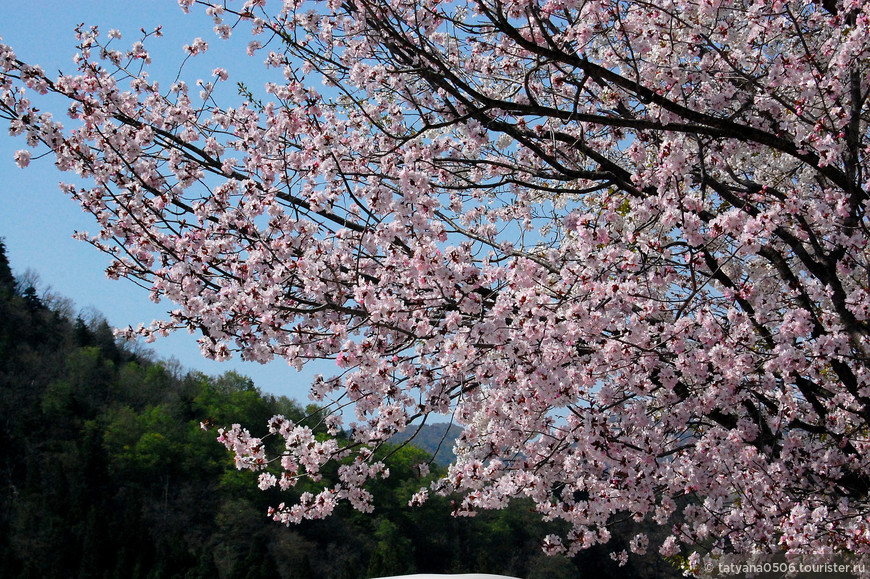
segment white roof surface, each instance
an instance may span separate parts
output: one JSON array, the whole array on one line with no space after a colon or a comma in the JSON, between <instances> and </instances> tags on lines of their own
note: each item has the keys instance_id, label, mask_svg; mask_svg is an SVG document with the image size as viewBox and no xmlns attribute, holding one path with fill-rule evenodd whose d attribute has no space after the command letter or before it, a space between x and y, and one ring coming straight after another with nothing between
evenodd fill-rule
<instances>
[{"instance_id":1,"label":"white roof surface","mask_svg":"<svg viewBox=\"0 0 870 579\"><path fill-rule=\"evenodd\" d=\"M378 579L516 579L516 578L500 575L473 573L471 574L420 574L384 577Z\"/></svg>"}]
</instances>

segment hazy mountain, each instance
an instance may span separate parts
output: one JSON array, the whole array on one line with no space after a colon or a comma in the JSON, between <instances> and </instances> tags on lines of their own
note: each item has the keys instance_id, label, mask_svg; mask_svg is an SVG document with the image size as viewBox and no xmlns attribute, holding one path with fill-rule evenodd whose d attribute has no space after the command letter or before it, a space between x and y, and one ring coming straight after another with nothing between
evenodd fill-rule
<instances>
[{"instance_id":1,"label":"hazy mountain","mask_svg":"<svg viewBox=\"0 0 870 579\"><path fill-rule=\"evenodd\" d=\"M441 466L446 466L455 460L455 455L453 451L454 441L463 430L455 424L445 423L435 423L421 426L416 428L412 427L392 438L391 442L399 444L413 437L411 444L431 454L435 454L434 462Z\"/></svg>"}]
</instances>

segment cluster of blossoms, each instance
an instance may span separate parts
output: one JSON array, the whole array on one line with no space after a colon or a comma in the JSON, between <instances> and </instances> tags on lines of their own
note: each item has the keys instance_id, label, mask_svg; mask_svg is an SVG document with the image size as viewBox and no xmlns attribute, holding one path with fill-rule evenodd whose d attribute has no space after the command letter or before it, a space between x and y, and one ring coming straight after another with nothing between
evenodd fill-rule
<instances>
[{"instance_id":1,"label":"cluster of blossoms","mask_svg":"<svg viewBox=\"0 0 870 579\"><path fill-rule=\"evenodd\" d=\"M115 256L110 273L149 284L153 299L177 303L169 318L126 333L151 337L180 328L202 331L202 353L218 360L235 353L255 361L333 359L337 375L314 382L311 397L325 405L332 432L349 432L349 446L315 440L309 431L276 416L269 428L286 442L280 472L269 470L263 443L238 426L220 434L240 467L263 471L260 486L289 488L300 475L317 479L326 460L344 459L338 484L271 513L283 523L328 515L340 499L370 510L366 480L388 474L371 450L431 415L451 415L463 428L455 463L431 491L462 493L457 515L503 506L514 497L531 497L543 517L569 522L567 536L546 538L546 551L571 553L609 540L608 524L624 514L671 529L662 544L640 534L629 541L632 552L654 549L698 567L702 558L726 552L870 552L870 269L867 210L870 202L870 4L857 1L672 0L661 5L613 0L373 0L248 2L206 7L221 38L250 24L249 54L261 55L276 76L263 97L222 109L207 95L198 106L182 81L167 89L123 64L144 58L142 45L108 58L96 31L81 32L77 73L52 80L0 45L0 112L13 132L54 151L58 168L92 179L93 187L64 187L101 225L90 242ZM33 106L33 95L50 92L69 97L70 129ZM187 53L206 49L199 39ZM411 502L426 501L425 488Z\"/></svg>"}]
</instances>

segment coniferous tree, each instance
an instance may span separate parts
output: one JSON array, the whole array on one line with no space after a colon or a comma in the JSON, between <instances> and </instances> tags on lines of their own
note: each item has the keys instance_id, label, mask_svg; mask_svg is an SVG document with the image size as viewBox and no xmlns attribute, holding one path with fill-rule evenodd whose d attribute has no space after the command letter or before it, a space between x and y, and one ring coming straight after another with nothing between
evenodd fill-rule
<instances>
[{"instance_id":1,"label":"coniferous tree","mask_svg":"<svg viewBox=\"0 0 870 579\"><path fill-rule=\"evenodd\" d=\"M0 238L0 300L4 297L8 299L14 291L15 285L15 279L12 272L6 252L6 247L3 238Z\"/></svg>"}]
</instances>

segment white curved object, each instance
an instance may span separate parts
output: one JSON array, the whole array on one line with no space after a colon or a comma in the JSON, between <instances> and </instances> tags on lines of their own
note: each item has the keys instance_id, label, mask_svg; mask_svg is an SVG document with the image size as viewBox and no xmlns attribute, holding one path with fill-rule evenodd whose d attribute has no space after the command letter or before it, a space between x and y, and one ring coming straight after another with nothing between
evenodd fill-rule
<instances>
[{"instance_id":1,"label":"white curved object","mask_svg":"<svg viewBox=\"0 0 870 579\"><path fill-rule=\"evenodd\" d=\"M473 573L471 574L420 574L396 576L384 577L377 579L461 579L516 579L518 578L500 575Z\"/></svg>"}]
</instances>

